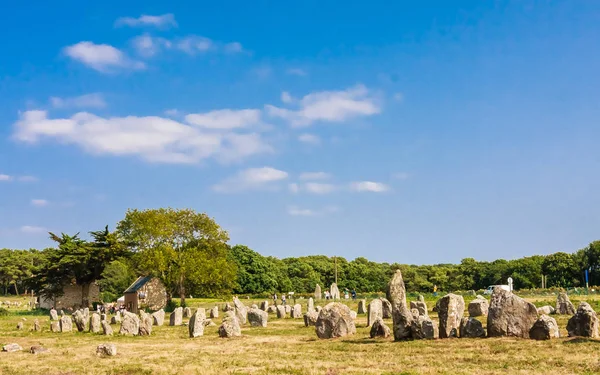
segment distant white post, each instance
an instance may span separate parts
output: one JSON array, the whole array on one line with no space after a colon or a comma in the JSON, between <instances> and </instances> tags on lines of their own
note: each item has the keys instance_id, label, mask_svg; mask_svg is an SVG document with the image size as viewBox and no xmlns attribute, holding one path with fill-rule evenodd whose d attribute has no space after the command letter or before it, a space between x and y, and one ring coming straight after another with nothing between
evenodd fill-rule
<instances>
[{"instance_id":1,"label":"distant white post","mask_svg":"<svg viewBox=\"0 0 600 375\"><path fill-rule=\"evenodd\" d=\"M507 280L508 282L509 288L512 293L513 290L513 280L510 276Z\"/></svg>"}]
</instances>

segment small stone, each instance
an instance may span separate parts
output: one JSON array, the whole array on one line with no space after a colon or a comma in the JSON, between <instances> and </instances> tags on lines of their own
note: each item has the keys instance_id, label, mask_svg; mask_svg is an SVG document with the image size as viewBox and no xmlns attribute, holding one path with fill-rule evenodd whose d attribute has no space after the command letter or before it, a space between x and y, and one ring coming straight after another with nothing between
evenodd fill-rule
<instances>
[{"instance_id":1,"label":"small stone","mask_svg":"<svg viewBox=\"0 0 600 375\"><path fill-rule=\"evenodd\" d=\"M63 332L71 332L73 327L72 326L72 322L71 317L67 315L63 315L60 319L60 331Z\"/></svg>"},{"instance_id":2,"label":"small stone","mask_svg":"<svg viewBox=\"0 0 600 375\"><path fill-rule=\"evenodd\" d=\"M3 346L2 349L3 352L11 352L22 351L22 347L18 344L14 343L10 344L8 344Z\"/></svg>"},{"instance_id":3,"label":"small stone","mask_svg":"<svg viewBox=\"0 0 600 375\"><path fill-rule=\"evenodd\" d=\"M205 320L204 321L204 326L207 327L209 326L212 327L217 325L210 319L207 319Z\"/></svg>"},{"instance_id":4,"label":"small stone","mask_svg":"<svg viewBox=\"0 0 600 375\"><path fill-rule=\"evenodd\" d=\"M262 301L261 304L260 309L263 311L267 311L269 306L269 302L266 300L264 301Z\"/></svg>"},{"instance_id":5,"label":"small stone","mask_svg":"<svg viewBox=\"0 0 600 375\"><path fill-rule=\"evenodd\" d=\"M486 333L480 321L472 317L464 317L461 321L459 333L461 338L476 338L485 337Z\"/></svg>"},{"instance_id":6,"label":"small stone","mask_svg":"<svg viewBox=\"0 0 600 375\"><path fill-rule=\"evenodd\" d=\"M582 302L579 306L574 316L569 319L567 326L568 336L571 337L578 336L585 337L598 338L599 334L598 329L599 323L596 312L592 308L587 302Z\"/></svg>"},{"instance_id":7,"label":"small stone","mask_svg":"<svg viewBox=\"0 0 600 375\"><path fill-rule=\"evenodd\" d=\"M469 303L468 308L469 316L474 317L483 316L487 316L488 314L489 304L487 300L485 299L477 299L473 300Z\"/></svg>"},{"instance_id":8,"label":"small stone","mask_svg":"<svg viewBox=\"0 0 600 375\"><path fill-rule=\"evenodd\" d=\"M192 316L192 312L190 307L185 307L183 310L183 317L186 318L190 318Z\"/></svg>"},{"instance_id":9,"label":"small stone","mask_svg":"<svg viewBox=\"0 0 600 375\"><path fill-rule=\"evenodd\" d=\"M165 311L162 309L160 310L155 312L151 314L153 321L153 325L159 326L163 326L164 322L165 315Z\"/></svg>"},{"instance_id":10,"label":"small stone","mask_svg":"<svg viewBox=\"0 0 600 375\"><path fill-rule=\"evenodd\" d=\"M322 339L327 339L331 338L342 337L356 333L356 329L354 320L351 316L350 310L346 305L336 302L332 302L324 307L319 314L316 324L316 332L318 337Z\"/></svg>"},{"instance_id":11,"label":"small stone","mask_svg":"<svg viewBox=\"0 0 600 375\"><path fill-rule=\"evenodd\" d=\"M277 318L281 319L285 318L287 314L286 311L285 306L281 305L277 305L279 306L276 306L277 314Z\"/></svg>"},{"instance_id":12,"label":"small stone","mask_svg":"<svg viewBox=\"0 0 600 375\"><path fill-rule=\"evenodd\" d=\"M41 353L48 352L48 349L42 346L38 345L35 345L30 347L30 353L33 354L37 354Z\"/></svg>"},{"instance_id":13,"label":"small stone","mask_svg":"<svg viewBox=\"0 0 600 375\"><path fill-rule=\"evenodd\" d=\"M111 326L108 322L108 321L105 320L101 322L102 330L103 330L103 334L107 336L112 336L113 334L113 330Z\"/></svg>"},{"instance_id":14,"label":"small stone","mask_svg":"<svg viewBox=\"0 0 600 375\"><path fill-rule=\"evenodd\" d=\"M217 306L214 306L210 311L210 318L218 318L219 316L219 310Z\"/></svg>"},{"instance_id":15,"label":"small stone","mask_svg":"<svg viewBox=\"0 0 600 375\"><path fill-rule=\"evenodd\" d=\"M554 314L555 312L555 308L551 306L547 305L545 306L544 306L537 308L537 311L539 315L547 315Z\"/></svg>"},{"instance_id":16,"label":"small stone","mask_svg":"<svg viewBox=\"0 0 600 375\"><path fill-rule=\"evenodd\" d=\"M319 313L315 311L309 311L305 314L304 315L304 322L306 327L313 326L315 326L319 315Z\"/></svg>"},{"instance_id":17,"label":"small stone","mask_svg":"<svg viewBox=\"0 0 600 375\"><path fill-rule=\"evenodd\" d=\"M373 338L378 337L382 337L386 338L390 336L391 335L391 331L389 327L385 324L382 318L377 318L373 323L371 327L370 333L370 337Z\"/></svg>"},{"instance_id":18,"label":"small stone","mask_svg":"<svg viewBox=\"0 0 600 375\"><path fill-rule=\"evenodd\" d=\"M23 322L18 322L16 328L18 330L22 330L24 326Z\"/></svg>"},{"instance_id":19,"label":"small stone","mask_svg":"<svg viewBox=\"0 0 600 375\"><path fill-rule=\"evenodd\" d=\"M193 338L201 336L204 334L204 326L205 328L204 322L206 318L205 308L198 308L195 313L191 316L188 327L189 333L189 338Z\"/></svg>"},{"instance_id":20,"label":"small stone","mask_svg":"<svg viewBox=\"0 0 600 375\"><path fill-rule=\"evenodd\" d=\"M296 319L302 318L302 308L300 304L295 304L297 305L294 305L291 311L291 318Z\"/></svg>"},{"instance_id":21,"label":"small stone","mask_svg":"<svg viewBox=\"0 0 600 375\"><path fill-rule=\"evenodd\" d=\"M559 329L557 323L555 319L547 315L543 315L539 317L530 330L529 335L531 339L540 340L547 340L560 337L559 333Z\"/></svg>"},{"instance_id":22,"label":"small stone","mask_svg":"<svg viewBox=\"0 0 600 375\"><path fill-rule=\"evenodd\" d=\"M51 332L56 333L60 332L60 323L57 321L52 321L50 325L50 328Z\"/></svg>"},{"instance_id":23,"label":"small stone","mask_svg":"<svg viewBox=\"0 0 600 375\"><path fill-rule=\"evenodd\" d=\"M427 316L419 316L411 321L410 334L411 337L416 340L423 339L435 339L439 337L438 326Z\"/></svg>"},{"instance_id":24,"label":"small stone","mask_svg":"<svg viewBox=\"0 0 600 375\"><path fill-rule=\"evenodd\" d=\"M556 314L567 315L574 315L576 312L574 305L571 302L568 296L565 292L560 292L557 296L556 308L555 312Z\"/></svg>"},{"instance_id":25,"label":"small stone","mask_svg":"<svg viewBox=\"0 0 600 375\"><path fill-rule=\"evenodd\" d=\"M140 321L138 336L147 336L151 335L153 323L154 323L154 318L149 314L144 314Z\"/></svg>"},{"instance_id":26,"label":"small stone","mask_svg":"<svg viewBox=\"0 0 600 375\"><path fill-rule=\"evenodd\" d=\"M97 313L93 313L90 318L89 328L90 332L95 333L99 333L101 328L101 320L102 322L100 315Z\"/></svg>"},{"instance_id":27,"label":"small stone","mask_svg":"<svg viewBox=\"0 0 600 375\"><path fill-rule=\"evenodd\" d=\"M268 315L268 313L260 309L256 308L252 308L248 311L247 316L248 320L252 327L267 327Z\"/></svg>"},{"instance_id":28,"label":"small stone","mask_svg":"<svg viewBox=\"0 0 600 375\"><path fill-rule=\"evenodd\" d=\"M50 311L50 318L53 322L54 321L58 320L58 315L57 311L53 308Z\"/></svg>"},{"instance_id":29,"label":"small stone","mask_svg":"<svg viewBox=\"0 0 600 375\"><path fill-rule=\"evenodd\" d=\"M170 318L170 326L178 326L182 325L183 321L183 309L182 307L178 307L171 313Z\"/></svg>"},{"instance_id":30,"label":"small stone","mask_svg":"<svg viewBox=\"0 0 600 375\"><path fill-rule=\"evenodd\" d=\"M357 310L358 314L366 314L367 310L366 304L366 300L364 299L363 299L359 301L358 308Z\"/></svg>"},{"instance_id":31,"label":"small stone","mask_svg":"<svg viewBox=\"0 0 600 375\"><path fill-rule=\"evenodd\" d=\"M222 323L219 328L219 336L223 338L229 338L234 337L241 336L241 330L240 325L235 313L231 312L226 313Z\"/></svg>"},{"instance_id":32,"label":"small stone","mask_svg":"<svg viewBox=\"0 0 600 375\"><path fill-rule=\"evenodd\" d=\"M99 356L116 356L117 354L117 349L115 344L99 344L96 350L96 354Z\"/></svg>"}]
</instances>

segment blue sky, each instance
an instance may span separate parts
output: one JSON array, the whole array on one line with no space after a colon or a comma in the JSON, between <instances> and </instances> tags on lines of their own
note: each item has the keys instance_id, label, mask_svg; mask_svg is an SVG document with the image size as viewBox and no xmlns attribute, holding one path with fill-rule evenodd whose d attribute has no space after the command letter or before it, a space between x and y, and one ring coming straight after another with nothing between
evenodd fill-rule
<instances>
[{"instance_id":1,"label":"blue sky","mask_svg":"<svg viewBox=\"0 0 600 375\"><path fill-rule=\"evenodd\" d=\"M323 254L412 264L454 262L469 256L484 260L575 250L599 238L600 175L599 128L600 4L592 1L474 1L373 2L353 1L251 2L235 1L177 4L162 1L46 2L8 4L0 16L3 53L0 59L0 248L48 247L47 230L74 234L116 225L128 208L189 207L209 214L231 233L231 243L243 243L264 254L278 257Z\"/></svg>"}]
</instances>

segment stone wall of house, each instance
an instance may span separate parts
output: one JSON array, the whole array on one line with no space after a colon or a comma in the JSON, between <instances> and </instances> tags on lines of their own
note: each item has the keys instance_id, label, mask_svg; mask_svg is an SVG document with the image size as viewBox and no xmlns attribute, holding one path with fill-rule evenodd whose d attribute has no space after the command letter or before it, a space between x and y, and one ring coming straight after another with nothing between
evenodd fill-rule
<instances>
[{"instance_id":1,"label":"stone wall of house","mask_svg":"<svg viewBox=\"0 0 600 375\"><path fill-rule=\"evenodd\" d=\"M51 299L49 300L40 297L40 307L42 308L49 309L55 306L57 308L55 309L80 307L82 300L82 287L77 285L67 285L63 287L64 295L55 299L57 300L55 301ZM91 283L89 290L89 301L90 305L95 302L100 302L100 291L99 286L95 283Z\"/></svg>"},{"instance_id":2,"label":"stone wall of house","mask_svg":"<svg viewBox=\"0 0 600 375\"><path fill-rule=\"evenodd\" d=\"M147 307L149 310L154 311L160 310L166 306L167 299L166 298L166 290L162 282L157 278L153 278L145 284L142 290L145 294L146 298L140 301L140 306Z\"/></svg>"}]
</instances>

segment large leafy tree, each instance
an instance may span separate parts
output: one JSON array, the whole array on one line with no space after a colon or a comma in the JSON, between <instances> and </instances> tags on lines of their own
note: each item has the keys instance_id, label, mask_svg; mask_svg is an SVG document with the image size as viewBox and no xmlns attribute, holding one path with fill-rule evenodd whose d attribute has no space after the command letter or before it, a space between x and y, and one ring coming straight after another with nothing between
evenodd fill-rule
<instances>
[{"instance_id":1,"label":"large leafy tree","mask_svg":"<svg viewBox=\"0 0 600 375\"><path fill-rule=\"evenodd\" d=\"M246 294L255 294L269 292L277 291L277 282L276 275L273 268L273 264L267 258L247 247L242 245L237 245L232 247L231 252L232 257L237 265L237 284L234 290L235 293Z\"/></svg>"},{"instance_id":2,"label":"large leafy tree","mask_svg":"<svg viewBox=\"0 0 600 375\"><path fill-rule=\"evenodd\" d=\"M117 231L120 238L134 252L139 269L147 275L159 277L167 288L167 294L169 302L173 295L179 295L182 304L185 304L186 295L192 293L210 296L230 293L235 283L236 267L229 257L228 234L214 220L203 213L198 213L190 209L159 208L161 209L128 210L124 219L117 225Z\"/></svg>"}]
</instances>

